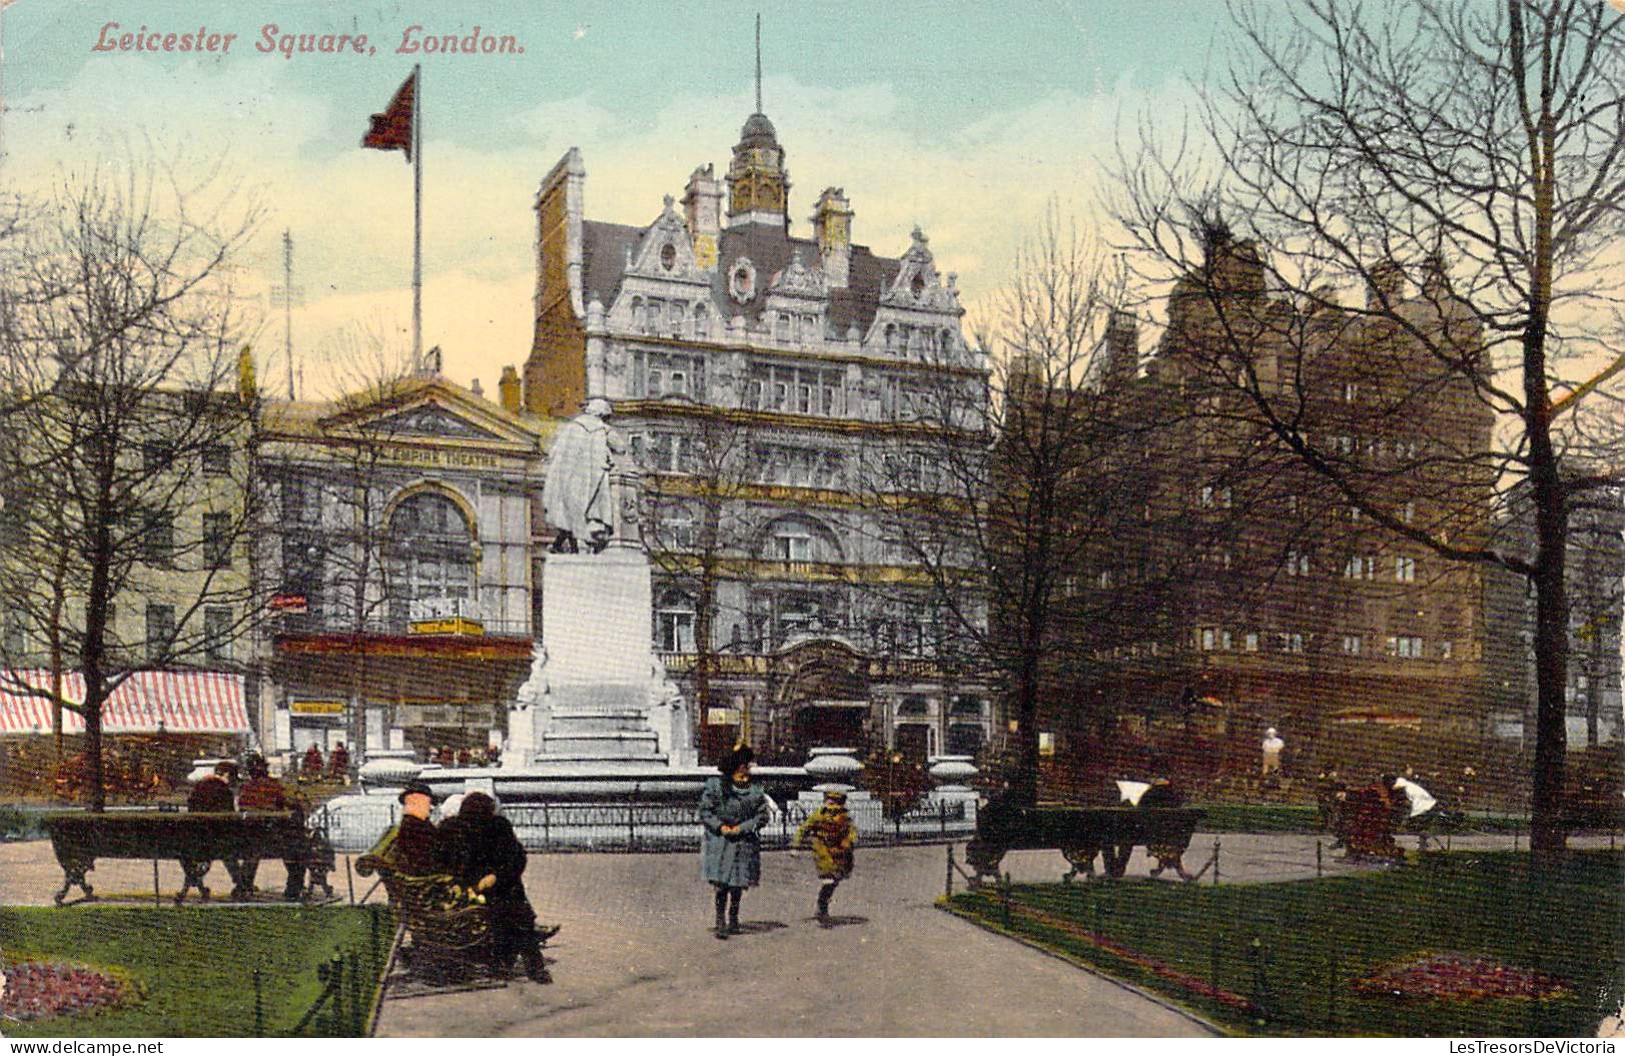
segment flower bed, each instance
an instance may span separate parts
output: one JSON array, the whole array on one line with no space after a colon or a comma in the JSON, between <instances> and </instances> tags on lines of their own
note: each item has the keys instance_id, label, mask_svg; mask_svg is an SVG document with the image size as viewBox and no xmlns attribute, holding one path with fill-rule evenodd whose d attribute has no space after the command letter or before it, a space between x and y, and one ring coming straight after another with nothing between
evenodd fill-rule
<instances>
[{"instance_id":1,"label":"flower bed","mask_svg":"<svg viewBox=\"0 0 1625 1056\"><path fill-rule=\"evenodd\" d=\"M0 1014L25 1022L98 1011L122 1005L139 998L136 987L128 981L108 972L77 964L25 961L5 967L5 989L0 1001Z\"/></svg>"},{"instance_id":2,"label":"flower bed","mask_svg":"<svg viewBox=\"0 0 1625 1056\"><path fill-rule=\"evenodd\" d=\"M1461 1001L1489 999L1566 997L1570 992L1557 981L1529 970L1507 966L1484 957L1458 954L1428 954L1392 965L1355 982L1352 988L1367 996L1384 996L1402 999Z\"/></svg>"}]
</instances>

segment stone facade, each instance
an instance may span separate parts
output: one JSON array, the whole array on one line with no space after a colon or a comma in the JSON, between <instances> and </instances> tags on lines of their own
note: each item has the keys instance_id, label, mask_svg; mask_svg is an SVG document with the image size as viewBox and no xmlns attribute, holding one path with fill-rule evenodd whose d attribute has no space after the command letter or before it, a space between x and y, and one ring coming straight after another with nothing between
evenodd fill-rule
<instances>
[{"instance_id":1,"label":"stone facade","mask_svg":"<svg viewBox=\"0 0 1625 1056\"><path fill-rule=\"evenodd\" d=\"M918 756L975 750L990 740L994 724L984 684L958 679L936 647L928 586L864 510L875 488L862 468L906 437L924 390L944 380L985 393L986 359L963 341L955 276L939 274L927 239L918 229L900 257L883 257L852 241L854 211L842 188L827 188L817 197L810 239L790 233L788 169L772 123L759 112L747 120L723 180L711 164L694 169L680 200L670 195L649 225L638 227L589 220L584 214L585 165L573 148L543 181L537 198L538 252L535 341L520 391L503 389L513 407L553 416L573 416L589 398L606 397L645 477L643 532L655 563L653 642L695 706L699 744L707 755L743 737L768 754L798 761L815 744L899 749Z\"/></svg>"}]
</instances>

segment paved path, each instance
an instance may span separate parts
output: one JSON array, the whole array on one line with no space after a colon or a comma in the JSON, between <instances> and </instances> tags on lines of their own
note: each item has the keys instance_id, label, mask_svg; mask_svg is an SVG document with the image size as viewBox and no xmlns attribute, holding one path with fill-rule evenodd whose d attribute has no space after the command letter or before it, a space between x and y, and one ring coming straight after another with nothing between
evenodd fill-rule
<instances>
[{"instance_id":1,"label":"paved path","mask_svg":"<svg viewBox=\"0 0 1625 1056\"><path fill-rule=\"evenodd\" d=\"M964 922L931 906L943 883L945 852L941 846L860 850L857 875L839 890L834 908L841 925L824 931L810 919L817 887L809 856L765 855L763 887L746 893L742 915L746 933L721 942L710 935L711 889L699 879L699 855L533 855L525 881L542 920L564 922L565 929L548 949L556 982L386 1001L380 1036L479 1034L497 1036L1205 1036L1201 1025L1111 982Z\"/></svg>"},{"instance_id":2,"label":"paved path","mask_svg":"<svg viewBox=\"0 0 1625 1056\"><path fill-rule=\"evenodd\" d=\"M769 852L764 859L764 885L746 895L743 916L748 932L722 943L710 936L711 890L699 878L698 855L533 854L526 875L526 886L542 920L566 925L549 950L555 983L544 987L521 980L504 988L403 998L385 1002L378 1033L395 1036L1201 1036L1201 1024L1116 984L932 908L944 885L945 848L930 846L860 849L857 875L837 893L838 928L822 930L810 919L816 888L810 858ZM1224 883L1310 878L1317 874L1314 835L1222 836L1221 869ZM0 844L0 903L46 905L61 879L47 842ZM100 894L151 892L151 863L107 860L90 875ZM1056 852L1016 852L1003 863L1016 882L1053 882L1066 867ZM265 861L258 881L268 901L283 882L280 862ZM1199 835L1186 858L1193 869L1212 854L1213 837ZM178 866L160 863L160 887L171 894L181 882ZM1455 846L1510 847L1510 838L1455 840ZM1326 852L1320 865L1328 875L1352 870ZM1142 850L1130 865L1130 877L1146 875ZM1607 845L1607 837L1572 841L1576 845ZM345 896L343 860L333 882ZM215 867L216 888L228 886L223 873Z\"/></svg>"}]
</instances>

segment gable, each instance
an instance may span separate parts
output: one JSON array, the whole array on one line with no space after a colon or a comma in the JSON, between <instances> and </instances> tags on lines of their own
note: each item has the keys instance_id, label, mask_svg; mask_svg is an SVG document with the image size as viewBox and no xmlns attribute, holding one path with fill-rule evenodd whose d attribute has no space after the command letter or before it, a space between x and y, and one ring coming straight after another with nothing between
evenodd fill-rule
<instances>
[{"instance_id":1,"label":"gable","mask_svg":"<svg viewBox=\"0 0 1625 1056\"><path fill-rule=\"evenodd\" d=\"M362 425L362 430L385 437L412 436L457 439L490 440L501 439L497 435L444 408L434 404L423 404L395 414L375 419Z\"/></svg>"}]
</instances>

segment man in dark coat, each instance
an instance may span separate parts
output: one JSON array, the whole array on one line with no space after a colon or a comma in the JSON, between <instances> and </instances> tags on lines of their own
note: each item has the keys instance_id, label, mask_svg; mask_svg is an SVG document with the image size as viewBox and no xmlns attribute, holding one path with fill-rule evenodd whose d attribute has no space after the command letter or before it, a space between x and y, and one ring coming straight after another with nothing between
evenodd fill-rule
<instances>
[{"instance_id":1,"label":"man in dark coat","mask_svg":"<svg viewBox=\"0 0 1625 1056\"><path fill-rule=\"evenodd\" d=\"M232 783L238 775L238 765L230 760L217 763L213 772L206 776L195 785L188 797L187 808L190 813L234 813L236 806ZM213 861L183 858L181 863L184 879L179 899L183 901L189 889L196 886L205 900L209 897L204 881ZM224 859L222 863L233 882L234 890L242 887L242 865L237 859Z\"/></svg>"},{"instance_id":2,"label":"man in dark coat","mask_svg":"<svg viewBox=\"0 0 1625 1056\"><path fill-rule=\"evenodd\" d=\"M444 871L440 837L437 829L429 819L433 804L431 788L420 780L407 783L398 798L403 807L403 816L395 831L391 847L394 865L397 871L410 875L427 875Z\"/></svg>"},{"instance_id":3,"label":"man in dark coat","mask_svg":"<svg viewBox=\"0 0 1625 1056\"><path fill-rule=\"evenodd\" d=\"M508 820L497 814L495 801L483 792L473 791L464 796L459 813L443 821L439 830L442 857L447 869L461 885L485 897L494 937L495 966L500 975L511 971L515 955L522 959L528 976L538 983L552 982L539 947L560 929L556 926L537 931L535 914L529 903L522 882L527 857Z\"/></svg>"},{"instance_id":4,"label":"man in dark coat","mask_svg":"<svg viewBox=\"0 0 1625 1056\"><path fill-rule=\"evenodd\" d=\"M291 796L283 785L269 775L269 767L262 757L254 755L246 761L249 777L238 793L238 809L247 812L295 812L302 824L304 811L301 804ZM306 868L303 856L283 860L287 875L283 897L288 901L298 901L303 892ZM233 897L250 895L253 891L259 862L257 858L242 862L242 874Z\"/></svg>"}]
</instances>

